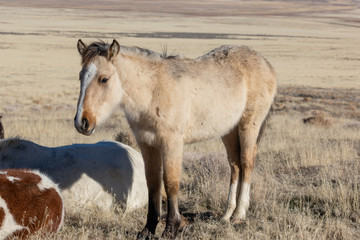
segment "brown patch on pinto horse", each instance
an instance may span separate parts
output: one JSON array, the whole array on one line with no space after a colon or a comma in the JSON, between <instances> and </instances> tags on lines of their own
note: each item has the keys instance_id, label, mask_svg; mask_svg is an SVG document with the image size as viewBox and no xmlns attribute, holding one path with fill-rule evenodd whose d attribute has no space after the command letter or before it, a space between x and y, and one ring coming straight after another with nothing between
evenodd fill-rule
<instances>
[{"instance_id":1,"label":"brown patch on pinto horse","mask_svg":"<svg viewBox=\"0 0 360 240\"><path fill-rule=\"evenodd\" d=\"M0 237L11 237L16 236L21 238L25 238L29 235L41 230L48 233L56 233L60 228L63 222L64 209L63 202L56 185L44 175L36 171L18 169L0 170L0 198L3 200L4 206L0 206ZM5 207L7 209L9 216L6 215Z\"/></svg>"},{"instance_id":2,"label":"brown patch on pinto horse","mask_svg":"<svg viewBox=\"0 0 360 240\"><path fill-rule=\"evenodd\" d=\"M0 208L0 229L1 227L2 226L5 219L5 212L3 208Z\"/></svg>"}]
</instances>

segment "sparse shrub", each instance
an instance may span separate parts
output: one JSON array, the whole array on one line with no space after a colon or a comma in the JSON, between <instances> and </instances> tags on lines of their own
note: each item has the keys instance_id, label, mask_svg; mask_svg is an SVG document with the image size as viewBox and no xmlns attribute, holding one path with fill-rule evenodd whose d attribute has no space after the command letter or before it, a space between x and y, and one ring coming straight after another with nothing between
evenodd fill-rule
<instances>
[{"instance_id":1,"label":"sparse shrub","mask_svg":"<svg viewBox=\"0 0 360 240\"><path fill-rule=\"evenodd\" d=\"M333 124L333 119L322 112L318 112L309 117L303 119L303 121L305 124L318 125L316 126L331 127Z\"/></svg>"}]
</instances>

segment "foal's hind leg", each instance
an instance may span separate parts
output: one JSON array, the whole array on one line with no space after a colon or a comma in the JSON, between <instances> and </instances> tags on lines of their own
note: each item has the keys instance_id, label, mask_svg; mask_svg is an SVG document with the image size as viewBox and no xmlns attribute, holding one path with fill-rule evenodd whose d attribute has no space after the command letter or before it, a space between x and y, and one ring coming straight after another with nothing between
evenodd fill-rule
<instances>
[{"instance_id":1,"label":"foal's hind leg","mask_svg":"<svg viewBox=\"0 0 360 240\"><path fill-rule=\"evenodd\" d=\"M227 156L231 170L231 174L229 192L228 196L226 209L222 218L225 221L229 221L231 216L233 212L236 207L237 192L239 180L240 174L241 174L240 169L240 145L238 131L237 126L226 135L221 138L225 146L227 152Z\"/></svg>"},{"instance_id":2,"label":"foal's hind leg","mask_svg":"<svg viewBox=\"0 0 360 240\"><path fill-rule=\"evenodd\" d=\"M238 187L237 206L233 214L234 221L240 219L240 220L245 219L247 210L249 206L250 202L250 189L251 175L254 167L254 163L257 150L257 139L262 122L265 117L253 116L249 116L247 113L248 118L241 120L239 124L239 133L241 153L240 154L240 182Z\"/></svg>"}]
</instances>

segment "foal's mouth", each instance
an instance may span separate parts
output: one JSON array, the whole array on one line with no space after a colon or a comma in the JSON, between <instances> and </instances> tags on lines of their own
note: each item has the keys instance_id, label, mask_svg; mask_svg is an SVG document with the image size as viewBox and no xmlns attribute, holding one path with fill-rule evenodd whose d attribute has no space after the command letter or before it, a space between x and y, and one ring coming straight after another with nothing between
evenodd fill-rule
<instances>
[{"instance_id":1,"label":"foal's mouth","mask_svg":"<svg viewBox=\"0 0 360 240\"><path fill-rule=\"evenodd\" d=\"M74 124L75 126L75 130L76 128L77 132L87 136L89 136L93 134L95 130L96 126L96 124L92 124L94 125L92 127L87 129L83 129L82 127L75 124Z\"/></svg>"},{"instance_id":2,"label":"foal's mouth","mask_svg":"<svg viewBox=\"0 0 360 240\"><path fill-rule=\"evenodd\" d=\"M87 136L89 136L93 134L95 130L95 126L96 128L95 123L90 130L85 131L81 131L81 133Z\"/></svg>"}]
</instances>

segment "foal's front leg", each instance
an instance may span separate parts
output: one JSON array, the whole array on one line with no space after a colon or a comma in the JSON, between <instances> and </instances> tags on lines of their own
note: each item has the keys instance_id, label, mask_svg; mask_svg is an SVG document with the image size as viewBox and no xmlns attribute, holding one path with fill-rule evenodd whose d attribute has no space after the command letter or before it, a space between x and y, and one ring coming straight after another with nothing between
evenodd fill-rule
<instances>
[{"instance_id":1,"label":"foal's front leg","mask_svg":"<svg viewBox=\"0 0 360 240\"><path fill-rule=\"evenodd\" d=\"M160 217L161 195L160 196L161 182L161 172L162 164L160 150L143 143L139 143L145 166L145 173L147 182L148 190L148 210L147 221L145 226L143 230L138 234L137 239L147 239L155 234L156 227L159 221Z\"/></svg>"},{"instance_id":2,"label":"foal's front leg","mask_svg":"<svg viewBox=\"0 0 360 240\"><path fill-rule=\"evenodd\" d=\"M179 138L174 138L170 139L167 139L163 142L161 152L163 163L163 168L164 172L163 175L164 185L167 196L167 201L168 209L165 229L162 235L163 238L175 239L179 227L181 222L181 218L178 207L178 192L180 183L180 179L182 166L183 140Z\"/></svg>"}]
</instances>

